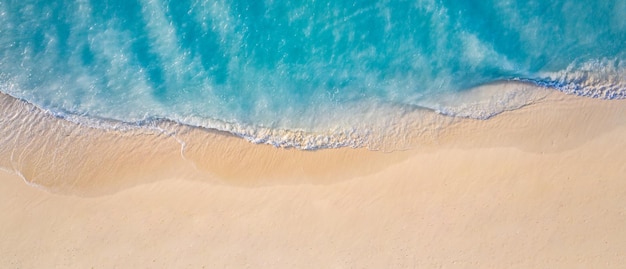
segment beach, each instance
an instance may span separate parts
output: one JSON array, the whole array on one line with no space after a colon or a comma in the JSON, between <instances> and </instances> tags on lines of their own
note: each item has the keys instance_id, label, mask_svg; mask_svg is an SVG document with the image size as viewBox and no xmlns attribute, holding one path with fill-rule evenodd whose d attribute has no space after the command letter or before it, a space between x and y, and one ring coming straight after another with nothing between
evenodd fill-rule
<instances>
[{"instance_id":1,"label":"beach","mask_svg":"<svg viewBox=\"0 0 626 269\"><path fill-rule=\"evenodd\" d=\"M415 268L620 268L626 261L626 179L626 100L599 100L549 91L540 101L484 120L455 118L447 121L445 128L436 128L408 137L408 149L391 151L345 148L310 151L256 144L226 133L162 122L148 128L126 129L97 129L54 117L36 107L2 94L2 142L0 166L7 169L0 172L0 235L0 268Z\"/></svg>"},{"instance_id":2,"label":"beach","mask_svg":"<svg viewBox=\"0 0 626 269\"><path fill-rule=\"evenodd\" d=\"M0 1L0 219L0 268L622 268L626 261L626 61L626 1L395 1L83 1Z\"/></svg>"}]
</instances>

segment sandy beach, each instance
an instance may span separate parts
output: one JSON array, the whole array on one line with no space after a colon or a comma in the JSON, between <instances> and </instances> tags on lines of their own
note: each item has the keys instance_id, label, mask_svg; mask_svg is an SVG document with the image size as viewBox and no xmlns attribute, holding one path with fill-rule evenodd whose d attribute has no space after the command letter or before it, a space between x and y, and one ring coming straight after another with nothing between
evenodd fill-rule
<instances>
[{"instance_id":1,"label":"sandy beach","mask_svg":"<svg viewBox=\"0 0 626 269\"><path fill-rule=\"evenodd\" d=\"M92 128L54 117L29 104L4 95L0 96L0 166L7 169L0 172L0 267L5 268L621 268L626 259L626 100L599 100L551 92L537 103L484 120L459 119L447 120L449 125L408 138L410 149L390 152L348 148L308 151L253 144L233 135L166 123L136 130L105 130Z\"/></svg>"}]
</instances>

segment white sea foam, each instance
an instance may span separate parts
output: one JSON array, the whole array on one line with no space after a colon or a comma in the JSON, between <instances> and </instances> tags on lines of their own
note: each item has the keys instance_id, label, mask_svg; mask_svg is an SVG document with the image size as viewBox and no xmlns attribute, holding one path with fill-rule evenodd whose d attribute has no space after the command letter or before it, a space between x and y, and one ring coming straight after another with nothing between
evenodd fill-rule
<instances>
[{"instance_id":1,"label":"white sea foam","mask_svg":"<svg viewBox=\"0 0 626 269\"><path fill-rule=\"evenodd\" d=\"M540 99L548 93L546 89L526 83L516 82L503 82L483 86L458 94L443 95L424 99L422 103L415 105L390 104L372 102L347 104L326 113L315 112L318 120L312 121L309 129L296 129L269 127L232 122L195 116L189 116L178 118L146 118L140 121L126 122L98 117L86 114L75 114L66 111L50 110L40 106L43 111L58 117L89 127L124 131L145 129L147 131L163 133L168 136L176 136L177 129L172 127L168 122L175 122L186 125L232 133L253 143L270 144L278 147L303 149L308 150L343 147L364 147L376 150L395 150L402 149L408 145L403 142L404 137L424 132L432 132L444 127L455 117L464 117L480 119L487 119L504 111L516 109ZM450 117L432 117L433 111Z\"/></svg>"},{"instance_id":2,"label":"white sea foam","mask_svg":"<svg viewBox=\"0 0 626 269\"><path fill-rule=\"evenodd\" d=\"M420 103L425 107L431 108L437 112L449 116L478 119L488 119L503 112L518 109L526 105L531 104L543 98L549 93L549 89L534 84L515 81L503 81L479 86L470 90L453 94L445 94L426 98Z\"/></svg>"},{"instance_id":3,"label":"white sea foam","mask_svg":"<svg viewBox=\"0 0 626 269\"><path fill-rule=\"evenodd\" d=\"M567 69L556 72L548 72L541 75L548 79L538 83L553 87L567 93L583 96L606 99L622 99L626 98L626 65L623 61L617 60L603 59L571 64Z\"/></svg>"},{"instance_id":4,"label":"white sea foam","mask_svg":"<svg viewBox=\"0 0 626 269\"><path fill-rule=\"evenodd\" d=\"M623 51L613 40L624 36L619 24L614 28L597 25L592 12L581 12L581 23L576 17L558 13L529 17L534 8L521 9L522 1L498 2L489 13L473 9L462 3L444 3L428 0L409 3L391 1L372 3L345 4L341 2L266 2L258 6L226 0L196 1L175 6L160 0L146 0L121 7L90 1L35 5L0 2L0 45L0 91L28 101L56 116L96 128L159 128L160 123L166 121L229 132L253 142L306 149L349 146L380 148L384 140L415 129L416 115L428 110L452 117L483 119L530 104L543 97L547 88L584 96L611 99L626 97L626 75ZM574 12L582 4L572 1L559 12ZM573 33L577 29L590 29L595 26L605 27L597 33ZM562 35L564 44L551 43L547 37ZM624 5L616 4L614 17L621 17ZM549 23L563 26L562 32L543 26ZM587 60L608 54L616 60ZM597 38L607 46L596 46L589 41ZM571 59L582 59L566 68ZM483 19L490 19L489 24L481 24Z\"/></svg>"},{"instance_id":5,"label":"white sea foam","mask_svg":"<svg viewBox=\"0 0 626 269\"><path fill-rule=\"evenodd\" d=\"M279 147L293 147L303 149L313 149L343 147L367 147L373 149L388 148L389 138L403 136L403 132L414 132L421 127L415 125L416 117L424 116L423 111L433 111L446 116L479 119L487 119L505 111L517 109L541 99L554 89L577 95L608 99L625 98L626 88L623 81L625 68L621 62L604 60L571 65L567 70L544 74L546 79L530 80L515 80L495 82L459 92L425 95L409 103L393 103L370 99L340 103L321 100L301 111L293 114L304 113L294 119L307 119L293 124L292 118L277 119L273 125L254 124L232 120L217 119L191 113L175 113L165 116L150 116L129 120L103 117L95 113L77 113L36 103L41 109L53 115L94 128L114 129L118 130L144 128L172 135L176 132L161 129L161 122L173 121L182 124L232 133L254 143L270 144ZM0 91L11 94L23 92L18 83L10 83L11 79L4 77ZM255 104L259 110L268 105L260 99ZM429 128L437 122L424 123ZM394 147L402 147L401 143L395 142ZM292 124L300 127L289 128ZM115 113L125 113L121 109ZM109 42L116 38L108 38Z\"/></svg>"}]
</instances>

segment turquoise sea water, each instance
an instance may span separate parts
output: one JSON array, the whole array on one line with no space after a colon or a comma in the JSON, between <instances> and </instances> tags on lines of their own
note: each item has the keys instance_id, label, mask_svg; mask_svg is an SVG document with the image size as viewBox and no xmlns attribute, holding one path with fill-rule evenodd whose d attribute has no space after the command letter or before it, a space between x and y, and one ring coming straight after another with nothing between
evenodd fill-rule
<instances>
[{"instance_id":1,"label":"turquoise sea water","mask_svg":"<svg viewBox=\"0 0 626 269\"><path fill-rule=\"evenodd\" d=\"M359 137L385 127L388 117L415 109L431 109L453 116L485 118L502 111L520 106L519 94L509 92L494 95L497 100L461 113L462 99L453 104L439 102L484 85L506 81L519 81L586 96L609 99L626 97L626 1L617 0L593 1L560 0L554 1L499 0L477 1L318 1L228 0L168 1L162 0L54 1L0 0L0 91L30 102L59 116L88 121L111 120L137 124L163 119L230 132L253 141L308 148L363 145Z\"/></svg>"}]
</instances>

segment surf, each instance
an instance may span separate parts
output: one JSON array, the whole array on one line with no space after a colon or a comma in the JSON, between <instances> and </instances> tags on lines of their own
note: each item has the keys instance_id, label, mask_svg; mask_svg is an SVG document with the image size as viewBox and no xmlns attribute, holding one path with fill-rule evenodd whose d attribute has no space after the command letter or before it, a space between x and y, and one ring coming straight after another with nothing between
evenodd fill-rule
<instances>
[{"instance_id":1,"label":"surf","mask_svg":"<svg viewBox=\"0 0 626 269\"><path fill-rule=\"evenodd\" d=\"M626 25L621 20L626 14L626 5L616 1L581 3L566 0L547 3L527 3L523 1L489 1L471 5L461 1L410 1L341 3L329 1L302 2L242 1L71 1L28 3L12 1L0 3L0 54L0 91L33 104L57 116L94 127L147 126L155 122L166 121L229 132L253 142L306 149L342 147L378 147L386 136L407 130L412 121L405 116L428 111L452 117L483 119L530 104L541 98L545 88L593 98L620 99L625 97Z\"/></svg>"}]
</instances>

